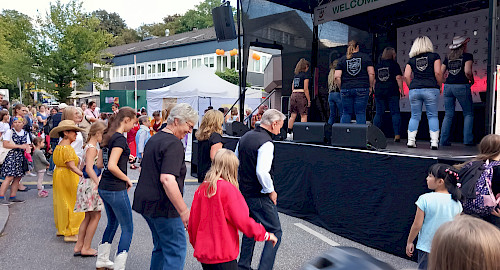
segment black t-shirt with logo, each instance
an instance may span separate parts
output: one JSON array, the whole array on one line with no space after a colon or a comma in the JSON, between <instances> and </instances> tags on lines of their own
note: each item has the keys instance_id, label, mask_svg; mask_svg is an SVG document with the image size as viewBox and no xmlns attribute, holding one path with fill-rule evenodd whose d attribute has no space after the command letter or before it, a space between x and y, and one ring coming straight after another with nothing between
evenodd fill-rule
<instances>
[{"instance_id":1,"label":"black t-shirt with logo","mask_svg":"<svg viewBox=\"0 0 500 270\"><path fill-rule=\"evenodd\" d=\"M132 209L137 212L146 216L154 218L160 217L171 218L179 217L179 214L167 196L160 180L161 174L169 174L174 176L181 194L183 194L184 182L187 170L184 160L184 146L180 139L172 134L161 130L150 138L145 146L143 158L141 165L141 171L135 192Z\"/></svg>"},{"instance_id":2,"label":"black t-shirt with logo","mask_svg":"<svg viewBox=\"0 0 500 270\"><path fill-rule=\"evenodd\" d=\"M408 65L411 67L414 77L410 84L409 89L434 88L439 88L437 81L435 77L434 68L434 62L440 59L439 55L435 53L428 52L416 56L409 59Z\"/></svg>"},{"instance_id":3,"label":"black t-shirt with logo","mask_svg":"<svg viewBox=\"0 0 500 270\"><path fill-rule=\"evenodd\" d=\"M396 76L402 75L401 69L397 62L391 59L386 60L382 60L376 65L375 70L375 76L376 80L375 89L375 96L399 96L400 92L399 91L399 87L397 83Z\"/></svg>"},{"instance_id":4,"label":"black t-shirt with logo","mask_svg":"<svg viewBox=\"0 0 500 270\"><path fill-rule=\"evenodd\" d=\"M311 78L309 74L305 72L299 72L299 73L295 75L293 81L294 89L304 89L304 80L309 79ZM309 86L311 85L309 82Z\"/></svg>"},{"instance_id":5,"label":"black t-shirt with logo","mask_svg":"<svg viewBox=\"0 0 500 270\"><path fill-rule=\"evenodd\" d=\"M464 69L466 61L473 61L473 55L468 53L462 53L464 54L460 57L454 60L450 60L446 57L443 63L446 67L449 73L445 83L448 84L469 84L469 80L465 75Z\"/></svg>"},{"instance_id":6,"label":"black t-shirt with logo","mask_svg":"<svg viewBox=\"0 0 500 270\"><path fill-rule=\"evenodd\" d=\"M218 143L222 143L223 141L222 135L216 132L213 132L207 140L198 141L198 158L199 156L198 163L198 179L202 181L205 179L206 174L210 168L212 161L210 157L210 152L212 146Z\"/></svg>"},{"instance_id":7,"label":"black t-shirt with logo","mask_svg":"<svg viewBox=\"0 0 500 270\"><path fill-rule=\"evenodd\" d=\"M367 67L374 65L371 59L367 54L359 52L355 52L351 59L347 59L345 55L340 58L336 68L338 70L342 70L341 83L341 89L364 88L370 88L369 78L368 74Z\"/></svg>"},{"instance_id":8,"label":"black t-shirt with logo","mask_svg":"<svg viewBox=\"0 0 500 270\"><path fill-rule=\"evenodd\" d=\"M118 166L121 171L125 174L127 174L127 163L129 159L130 151L129 147L127 143L126 139L123 134L116 132L111 137L109 141L107 146L103 147L103 155L104 169L101 180L98 187L99 189L111 191L119 191L127 189L126 182L118 178L114 175L108 170L108 163L110 155L114 148L122 148L123 150L118 161Z\"/></svg>"}]
</instances>

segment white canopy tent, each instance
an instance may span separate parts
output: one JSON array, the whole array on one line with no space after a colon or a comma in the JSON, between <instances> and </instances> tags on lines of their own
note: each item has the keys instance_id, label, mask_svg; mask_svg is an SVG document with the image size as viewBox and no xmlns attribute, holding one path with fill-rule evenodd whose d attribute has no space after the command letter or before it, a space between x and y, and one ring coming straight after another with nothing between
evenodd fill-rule
<instances>
[{"instance_id":1,"label":"white canopy tent","mask_svg":"<svg viewBox=\"0 0 500 270\"><path fill-rule=\"evenodd\" d=\"M155 111L162 110L165 102L188 103L198 111L199 117L198 125L204 113L208 106L213 106L215 110L220 107L230 107L239 97L239 86L230 83L217 76L212 69L206 68L201 68L186 71L186 73L179 72L179 76L188 76L184 80L169 86L157 89L147 90L146 98L147 102L147 110L150 115ZM245 107L254 109L259 105L262 99L262 91L254 89L247 89L245 103ZM186 159L190 161L191 149L191 134L186 140Z\"/></svg>"}]
</instances>

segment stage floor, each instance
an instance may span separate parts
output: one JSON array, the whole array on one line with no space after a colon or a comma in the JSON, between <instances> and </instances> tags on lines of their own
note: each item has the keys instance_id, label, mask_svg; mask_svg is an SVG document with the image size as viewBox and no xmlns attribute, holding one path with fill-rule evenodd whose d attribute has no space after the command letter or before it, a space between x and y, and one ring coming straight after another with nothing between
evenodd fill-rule
<instances>
[{"instance_id":1,"label":"stage floor","mask_svg":"<svg viewBox=\"0 0 500 270\"><path fill-rule=\"evenodd\" d=\"M395 143L392 139L388 139L387 144L387 148L378 150L382 152L398 153L407 155L427 157L431 157L443 159L450 159L463 161L468 160L472 158L477 155L479 151L477 146L466 146L462 144L456 143L452 144L452 146L440 146L438 150L430 150L430 141L417 141L417 148L408 148L406 145L407 140L402 140L398 143Z\"/></svg>"}]
</instances>

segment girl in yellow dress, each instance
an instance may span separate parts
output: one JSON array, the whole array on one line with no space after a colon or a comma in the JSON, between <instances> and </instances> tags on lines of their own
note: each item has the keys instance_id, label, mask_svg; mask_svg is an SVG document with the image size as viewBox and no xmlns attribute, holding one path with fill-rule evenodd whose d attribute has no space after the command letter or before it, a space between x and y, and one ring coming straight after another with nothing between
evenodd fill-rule
<instances>
[{"instance_id":1,"label":"girl in yellow dress","mask_svg":"<svg viewBox=\"0 0 500 270\"><path fill-rule=\"evenodd\" d=\"M80 224L84 218L84 213L74 213L73 210L76 200L77 187L81 176L83 175L82 171L77 167L79 163L79 159L71 145L76 139L78 131L82 132L82 129L76 126L75 122L71 120L63 120L49 134L51 138L62 138L61 142L58 144L53 153L53 160L56 166L53 175L53 196L54 218L55 224L57 231L57 235L64 235L64 241L69 242L76 242Z\"/></svg>"}]
</instances>

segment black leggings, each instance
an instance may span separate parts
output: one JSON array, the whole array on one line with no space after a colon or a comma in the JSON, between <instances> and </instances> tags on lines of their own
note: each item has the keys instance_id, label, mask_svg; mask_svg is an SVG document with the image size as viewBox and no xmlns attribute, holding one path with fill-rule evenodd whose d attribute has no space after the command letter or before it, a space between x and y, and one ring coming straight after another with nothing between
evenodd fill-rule
<instances>
[{"instance_id":1,"label":"black leggings","mask_svg":"<svg viewBox=\"0 0 500 270\"><path fill-rule=\"evenodd\" d=\"M235 260L227 262L216 264L203 264L202 262L202 268L205 270L238 270L238 268L237 261Z\"/></svg>"}]
</instances>

